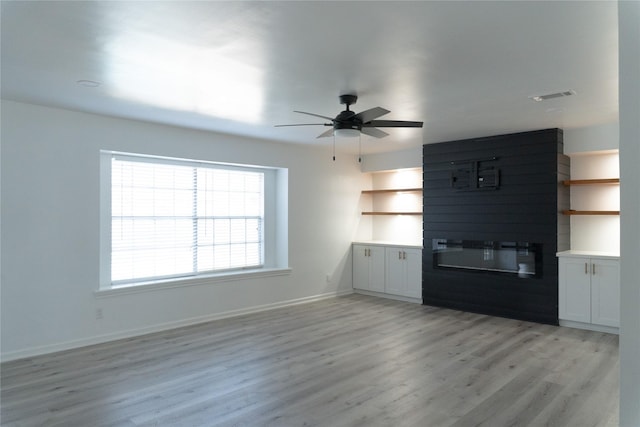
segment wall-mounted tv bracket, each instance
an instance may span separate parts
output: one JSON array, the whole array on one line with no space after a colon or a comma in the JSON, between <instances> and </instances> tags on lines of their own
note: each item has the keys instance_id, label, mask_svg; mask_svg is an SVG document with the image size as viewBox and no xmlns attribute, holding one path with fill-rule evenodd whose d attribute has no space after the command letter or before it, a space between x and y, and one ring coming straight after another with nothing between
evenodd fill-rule
<instances>
[{"instance_id":1,"label":"wall-mounted tv bracket","mask_svg":"<svg viewBox=\"0 0 640 427\"><path fill-rule=\"evenodd\" d=\"M451 171L450 178L451 188L460 191L498 190L500 183L500 170L493 166L487 166L482 163L498 160L498 157L490 157L492 158L466 160L449 162L452 166L463 165L469 165L466 167L458 168Z\"/></svg>"}]
</instances>

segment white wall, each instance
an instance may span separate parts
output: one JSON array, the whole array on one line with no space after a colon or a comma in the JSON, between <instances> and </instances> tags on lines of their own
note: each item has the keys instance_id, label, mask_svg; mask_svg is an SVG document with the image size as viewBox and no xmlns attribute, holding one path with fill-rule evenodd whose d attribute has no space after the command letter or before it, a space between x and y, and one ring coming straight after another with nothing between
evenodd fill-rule
<instances>
[{"instance_id":1,"label":"white wall","mask_svg":"<svg viewBox=\"0 0 640 427\"><path fill-rule=\"evenodd\" d=\"M374 172L408 168L422 168L423 162L423 149L421 144L420 146L412 147L405 150L401 150L392 152L378 153L363 156L362 167L362 172Z\"/></svg>"},{"instance_id":2,"label":"white wall","mask_svg":"<svg viewBox=\"0 0 640 427\"><path fill-rule=\"evenodd\" d=\"M356 156L342 155L333 163L326 150L243 138L69 111L2 100L1 213L2 220L1 263L1 339L3 360L78 346L223 316L232 313L351 290L350 242L371 239L370 230L358 226L361 219L359 210L360 190L370 183L360 171ZM293 272L284 276L249 279L122 295L95 297L99 278L99 162L101 149L227 162L289 168L289 264ZM102 308L103 319L96 320L96 308Z\"/></svg>"},{"instance_id":3,"label":"white wall","mask_svg":"<svg viewBox=\"0 0 640 427\"><path fill-rule=\"evenodd\" d=\"M563 134L564 148L565 155L571 155L575 153L582 153L595 151L612 150L617 150L619 146L619 127L618 123L609 123L595 126L571 129L565 129Z\"/></svg>"},{"instance_id":4,"label":"white wall","mask_svg":"<svg viewBox=\"0 0 640 427\"><path fill-rule=\"evenodd\" d=\"M637 271L640 260L640 98L640 54L640 1L618 1L619 39L619 95L620 123L621 195L621 310L620 345L620 427L640 427L640 276Z\"/></svg>"}]
</instances>

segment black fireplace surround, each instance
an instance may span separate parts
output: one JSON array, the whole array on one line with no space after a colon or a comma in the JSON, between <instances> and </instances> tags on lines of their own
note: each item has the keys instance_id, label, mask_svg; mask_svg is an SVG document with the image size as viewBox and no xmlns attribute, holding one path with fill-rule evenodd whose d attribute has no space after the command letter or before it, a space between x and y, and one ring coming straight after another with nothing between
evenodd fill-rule
<instances>
[{"instance_id":1,"label":"black fireplace surround","mask_svg":"<svg viewBox=\"0 0 640 427\"><path fill-rule=\"evenodd\" d=\"M568 208L569 190L560 183L569 177L569 158L563 155L562 131L557 128L538 131L423 145L423 304L444 307L558 325L558 268L556 252L569 248L569 220L559 212Z\"/></svg>"}]
</instances>

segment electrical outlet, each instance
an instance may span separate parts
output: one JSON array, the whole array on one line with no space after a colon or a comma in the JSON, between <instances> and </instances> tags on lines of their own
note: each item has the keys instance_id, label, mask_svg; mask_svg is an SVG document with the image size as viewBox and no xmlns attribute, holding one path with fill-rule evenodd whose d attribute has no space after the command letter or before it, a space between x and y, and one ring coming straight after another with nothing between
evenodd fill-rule
<instances>
[{"instance_id":1,"label":"electrical outlet","mask_svg":"<svg viewBox=\"0 0 640 427\"><path fill-rule=\"evenodd\" d=\"M97 308L95 312L95 316L97 320L99 320L103 319L103 312L102 308Z\"/></svg>"}]
</instances>

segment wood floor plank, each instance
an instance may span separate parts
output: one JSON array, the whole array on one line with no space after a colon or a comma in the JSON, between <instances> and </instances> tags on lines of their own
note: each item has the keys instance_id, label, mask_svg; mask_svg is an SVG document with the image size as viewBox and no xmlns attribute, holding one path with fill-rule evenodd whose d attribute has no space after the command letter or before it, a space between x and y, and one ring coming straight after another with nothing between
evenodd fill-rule
<instances>
[{"instance_id":1,"label":"wood floor plank","mask_svg":"<svg viewBox=\"0 0 640 427\"><path fill-rule=\"evenodd\" d=\"M0 419L2 426L121 426L427 426L431 427L504 426L582 426L609 427L617 424L619 371L617 335L564 328L419 305L361 295L353 295L230 318L114 342L4 363L1 367Z\"/></svg>"}]
</instances>

